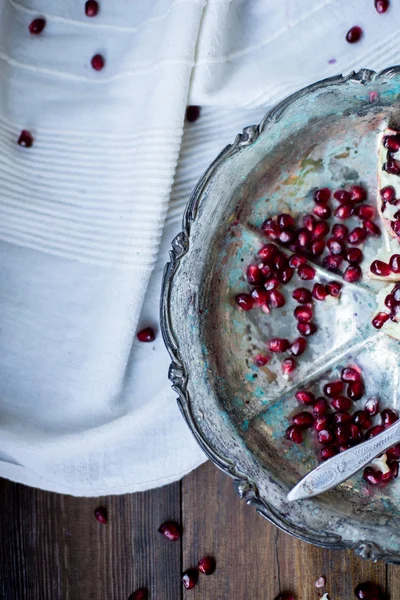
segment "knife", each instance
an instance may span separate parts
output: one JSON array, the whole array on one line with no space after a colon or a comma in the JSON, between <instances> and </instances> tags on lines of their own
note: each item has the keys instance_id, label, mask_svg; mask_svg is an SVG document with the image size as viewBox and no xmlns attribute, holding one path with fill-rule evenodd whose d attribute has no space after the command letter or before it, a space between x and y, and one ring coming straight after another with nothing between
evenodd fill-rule
<instances>
[{"instance_id":1,"label":"knife","mask_svg":"<svg viewBox=\"0 0 400 600\"><path fill-rule=\"evenodd\" d=\"M317 467L309 473L291 490L287 496L287 501L294 501L313 497L327 491L332 488L338 485L349 478L371 462L376 457L400 442L400 421L398 421L383 432L374 437L331 458Z\"/></svg>"}]
</instances>

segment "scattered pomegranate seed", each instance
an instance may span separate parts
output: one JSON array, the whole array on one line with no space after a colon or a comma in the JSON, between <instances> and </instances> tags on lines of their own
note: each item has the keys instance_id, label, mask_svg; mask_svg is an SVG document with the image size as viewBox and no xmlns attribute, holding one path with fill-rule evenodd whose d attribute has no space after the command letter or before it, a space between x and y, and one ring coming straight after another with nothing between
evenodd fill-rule
<instances>
[{"instance_id":1,"label":"scattered pomegranate seed","mask_svg":"<svg viewBox=\"0 0 400 600\"><path fill-rule=\"evenodd\" d=\"M315 431L319 432L328 429L330 425L330 416L328 415L323 415L315 418L314 423L314 427Z\"/></svg>"},{"instance_id":2,"label":"scattered pomegranate seed","mask_svg":"<svg viewBox=\"0 0 400 600\"><path fill-rule=\"evenodd\" d=\"M196 584L198 580L198 573L197 569L188 569L183 573L182 580L183 586L188 590L193 588Z\"/></svg>"},{"instance_id":3,"label":"scattered pomegranate seed","mask_svg":"<svg viewBox=\"0 0 400 600\"><path fill-rule=\"evenodd\" d=\"M357 203L364 202L367 196L366 190L363 187L359 186L352 186L351 190L351 200L353 203Z\"/></svg>"},{"instance_id":4,"label":"scattered pomegranate seed","mask_svg":"<svg viewBox=\"0 0 400 600\"><path fill-rule=\"evenodd\" d=\"M363 242L365 240L366 234L365 230L359 227L356 227L348 236L348 242L352 244L359 244Z\"/></svg>"},{"instance_id":5,"label":"scattered pomegranate seed","mask_svg":"<svg viewBox=\"0 0 400 600\"><path fill-rule=\"evenodd\" d=\"M201 112L201 106L191 105L186 107L186 112L186 116L185 114L186 121L191 123L195 122L199 119ZM278 232L279 232L279 228L277 227Z\"/></svg>"},{"instance_id":6,"label":"scattered pomegranate seed","mask_svg":"<svg viewBox=\"0 0 400 600\"><path fill-rule=\"evenodd\" d=\"M382 312L378 312L372 320L372 325L377 329L381 329L382 327L389 318L389 314Z\"/></svg>"},{"instance_id":7,"label":"scattered pomegranate seed","mask_svg":"<svg viewBox=\"0 0 400 600\"><path fill-rule=\"evenodd\" d=\"M381 423L385 428L389 427L395 423L398 419L398 414L395 410L391 409L384 409L381 413Z\"/></svg>"},{"instance_id":8,"label":"scattered pomegranate seed","mask_svg":"<svg viewBox=\"0 0 400 600\"><path fill-rule=\"evenodd\" d=\"M334 212L335 217L339 219L343 219L344 220L350 217L353 213L353 208L351 205L347 204L343 204L336 208Z\"/></svg>"},{"instance_id":9,"label":"scattered pomegranate seed","mask_svg":"<svg viewBox=\"0 0 400 600\"><path fill-rule=\"evenodd\" d=\"M380 585L370 581L366 581L357 585L354 591L355 596L360 600L377 600L375 598L383 595Z\"/></svg>"},{"instance_id":10,"label":"scattered pomegranate seed","mask_svg":"<svg viewBox=\"0 0 400 600\"><path fill-rule=\"evenodd\" d=\"M364 409L370 414L368 415L375 416L379 411L379 402L378 398L374 397L371 397L365 404Z\"/></svg>"},{"instance_id":11,"label":"scattered pomegranate seed","mask_svg":"<svg viewBox=\"0 0 400 600\"><path fill-rule=\"evenodd\" d=\"M287 339L281 338L274 338L269 341L269 347L270 351L277 353L285 352L289 347L289 342Z\"/></svg>"},{"instance_id":12,"label":"scattered pomegranate seed","mask_svg":"<svg viewBox=\"0 0 400 600\"><path fill-rule=\"evenodd\" d=\"M387 149L392 153L396 153L400 148L400 136L398 135L394 135L390 136L385 136L383 139L383 146Z\"/></svg>"},{"instance_id":13,"label":"scattered pomegranate seed","mask_svg":"<svg viewBox=\"0 0 400 600\"><path fill-rule=\"evenodd\" d=\"M332 212L328 205L322 204L316 204L313 209L313 213L320 218L325 220L330 218Z\"/></svg>"},{"instance_id":14,"label":"scattered pomegranate seed","mask_svg":"<svg viewBox=\"0 0 400 600\"><path fill-rule=\"evenodd\" d=\"M354 214L359 218L363 220L370 220L374 218L375 214L375 209L373 206L367 205L361 205L356 208Z\"/></svg>"},{"instance_id":15,"label":"scattered pomegranate seed","mask_svg":"<svg viewBox=\"0 0 400 600\"><path fill-rule=\"evenodd\" d=\"M359 410L354 413L352 417L353 423L357 425L360 429L362 429L366 430L371 428L372 424L371 415L365 410Z\"/></svg>"},{"instance_id":16,"label":"scattered pomegranate seed","mask_svg":"<svg viewBox=\"0 0 400 600\"><path fill-rule=\"evenodd\" d=\"M348 228L343 224L335 224L332 229L332 233L334 238L340 240L344 240L347 238L348 232Z\"/></svg>"},{"instance_id":17,"label":"scattered pomegranate seed","mask_svg":"<svg viewBox=\"0 0 400 600\"><path fill-rule=\"evenodd\" d=\"M339 267L343 261L343 257L340 255L332 255L330 254L323 259L323 266L328 270L332 271L336 271Z\"/></svg>"},{"instance_id":18,"label":"scattered pomegranate seed","mask_svg":"<svg viewBox=\"0 0 400 600\"><path fill-rule=\"evenodd\" d=\"M302 304L304 304L312 302L312 295L310 291L308 289L304 288L296 288L292 293L292 297L297 301Z\"/></svg>"},{"instance_id":19,"label":"scattered pomegranate seed","mask_svg":"<svg viewBox=\"0 0 400 600\"><path fill-rule=\"evenodd\" d=\"M297 329L301 335L306 336L312 335L316 333L317 329L316 325L312 323L305 323L299 322L297 325Z\"/></svg>"},{"instance_id":20,"label":"scattered pomegranate seed","mask_svg":"<svg viewBox=\"0 0 400 600\"><path fill-rule=\"evenodd\" d=\"M343 390L344 386L343 382L339 380L337 381L330 382L324 386L323 390L324 392L327 396L332 398L341 394Z\"/></svg>"},{"instance_id":21,"label":"scattered pomegranate seed","mask_svg":"<svg viewBox=\"0 0 400 600\"><path fill-rule=\"evenodd\" d=\"M349 383L347 389L347 394L348 398L354 401L361 399L364 394L364 387L363 383L359 381L360 382L357 382Z\"/></svg>"},{"instance_id":22,"label":"scattered pomegranate seed","mask_svg":"<svg viewBox=\"0 0 400 600\"><path fill-rule=\"evenodd\" d=\"M325 203L329 201L331 193L329 189L330 188L320 188L322 189L317 189L314 193L314 198L315 202L320 203Z\"/></svg>"},{"instance_id":23,"label":"scattered pomegranate seed","mask_svg":"<svg viewBox=\"0 0 400 600\"><path fill-rule=\"evenodd\" d=\"M285 434L285 438L292 441L297 444L301 444L303 440L303 435L301 429L293 425L287 428Z\"/></svg>"},{"instance_id":24,"label":"scattered pomegranate seed","mask_svg":"<svg viewBox=\"0 0 400 600\"><path fill-rule=\"evenodd\" d=\"M300 322L306 323L312 320L313 314L312 309L307 305L303 305L295 308L294 313L295 318Z\"/></svg>"},{"instance_id":25,"label":"scattered pomegranate seed","mask_svg":"<svg viewBox=\"0 0 400 600\"><path fill-rule=\"evenodd\" d=\"M94 514L97 521L103 524L107 524L108 521L107 510L105 507L100 506L95 509Z\"/></svg>"},{"instance_id":26,"label":"scattered pomegranate seed","mask_svg":"<svg viewBox=\"0 0 400 600\"><path fill-rule=\"evenodd\" d=\"M339 282L333 281L326 283L326 285L327 293L332 296L334 297L338 297L339 296L341 292L342 286Z\"/></svg>"},{"instance_id":27,"label":"scattered pomegranate seed","mask_svg":"<svg viewBox=\"0 0 400 600\"><path fill-rule=\"evenodd\" d=\"M331 405L333 409L340 412L344 412L350 409L352 404L351 400L349 398L342 396L338 396L334 398L333 398L331 402Z\"/></svg>"},{"instance_id":28,"label":"scattered pomegranate seed","mask_svg":"<svg viewBox=\"0 0 400 600\"><path fill-rule=\"evenodd\" d=\"M365 435L365 440L371 439L372 438L378 435L384 431L385 431L385 427L380 425L377 425L369 429Z\"/></svg>"},{"instance_id":29,"label":"scattered pomegranate seed","mask_svg":"<svg viewBox=\"0 0 400 600\"><path fill-rule=\"evenodd\" d=\"M244 293L242 294L238 294L235 299L239 307L244 310L247 311L251 310L253 307L254 303L253 298L248 294ZM152 340L148 340L146 341L150 341Z\"/></svg>"},{"instance_id":30,"label":"scattered pomegranate seed","mask_svg":"<svg viewBox=\"0 0 400 600\"><path fill-rule=\"evenodd\" d=\"M199 560L198 565L198 570L202 573L206 575L210 575L214 573L216 568L216 562L214 558L209 556L206 556Z\"/></svg>"},{"instance_id":31,"label":"scattered pomegranate seed","mask_svg":"<svg viewBox=\"0 0 400 600\"><path fill-rule=\"evenodd\" d=\"M299 266L298 273L299 277L303 280L311 280L315 278L316 273L315 269L311 266L307 264L306 264Z\"/></svg>"},{"instance_id":32,"label":"scattered pomegranate seed","mask_svg":"<svg viewBox=\"0 0 400 600\"><path fill-rule=\"evenodd\" d=\"M158 532L171 541L177 541L181 538L181 533L180 528L178 524L172 521L166 521L159 527Z\"/></svg>"},{"instance_id":33,"label":"scattered pomegranate seed","mask_svg":"<svg viewBox=\"0 0 400 600\"><path fill-rule=\"evenodd\" d=\"M366 482L371 485L379 485L381 482L381 475L380 471L378 471L371 467L366 467L363 472L363 477ZM368 598L368 596L356 596L359 598ZM372 595L370 599L373 599Z\"/></svg>"},{"instance_id":34,"label":"scattered pomegranate seed","mask_svg":"<svg viewBox=\"0 0 400 600\"><path fill-rule=\"evenodd\" d=\"M137 590L130 596L129 596L128 600L148 600L148 590L144 588L141 588Z\"/></svg>"},{"instance_id":35,"label":"scattered pomegranate seed","mask_svg":"<svg viewBox=\"0 0 400 600\"><path fill-rule=\"evenodd\" d=\"M379 227L374 223L370 220L364 220L363 225L363 227L368 234L375 236L379 236L381 235L381 231Z\"/></svg>"},{"instance_id":36,"label":"scattered pomegranate seed","mask_svg":"<svg viewBox=\"0 0 400 600\"><path fill-rule=\"evenodd\" d=\"M280 229L277 223L270 218L268 218L262 225L261 227L263 231L269 238L274 239L278 239L278 238L280 234Z\"/></svg>"},{"instance_id":37,"label":"scattered pomegranate seed","mask_svg":"<svg viewBox=\"0 0 400 600\"><path fill-rule=\"evenodd\" d=\"M258 285L262 283L264 278L262 273L260 269L257 265L251 264L247 269L246 276L249 284Z\"/></svg>"},{"instance_id":38,"label":"scattered pomegranate seed","mask_svg":"<svg viewBox=\"0 0 400 600\"><path fill-rule=\"evenodd\" d=\"M271 304L267 301L269 301L270 297L269 293L265 290L265 288L260 287L256 287L252 292L251 296L254 302L253 301L253 306L255 305L260 306L264 305L268 302L271 307Z\"/></svg>"},{"instance_id":39,"label":"scattered pomegranate seed","mask_svg":"<svg viewBox=\"0 0 400 600\"><path fill-rule=\"evenodd\" d=\"M383 200L390 203L390 204L395 203L396 199L396 192L394 187L392 186L386 186L380 190L380 194L382 199Z\"/></svg>"},{"instance_id":40,"label":"scattered pomegranate seed","mask_svg":"<svg viewBox=\"0 0 400 600\"><path fill-rule=\"evenodd\" d=\"M269 243L265 245L259 250L258 254L262 260L268 263L275 257L278 251L278 250L274 244Z\"/></svg>"},{"instance_id":41,"label":"scattered pomegranate seed","mask_svg":"<svg viewBox=\"0 0 400 600\"><path fill-rule=\"evenodd\" d=\"M280 286L280 281L275 277L271 277L264 285L265 289L268 291L275 289Z\"/></svg>"},{"instance_id":42,"label":"scattered pomegranate seed","mask_svg":"<svg viewBox=\"0 0 400 600\"><path fill-rule=\"evenodd\" d=\"M34 35L38 35L41 34L44 29L46 25L46 22L44 18L37 18L31 22L29 26L29 30L30 34Z\"/></svg>"},{"instance_id":43,"label":"scattered pomegranate seed","mask_svg":"<svg viewBox=\"0 0 400 600\"><path fill-rule=\"evenodd\" d=\"M283 214L278 215L277 220L278 226L282 229L293 229L295 226L295 222L292 216L288 214L283 213Z\"/></svg>"},{"instance_id":44,"label":"scattered pomegranate seed","mask_svg":"<svg viewBox=\"0 0 400 600\"><path fill-rule=\"evenodd\" d=\"M329 445L333 443L335 438L333 432L329 430L325 429L318 431L317 436L318 442L323 445Z\"/></svg>"},{"instance_id":45,"label":"scattered pomegranate seed","mask_svg":"<svg viewBox=\"0 0 400 600\"><path fill-rule=\"evenodd\" d=\"M323 588L325 585L326 581L325 577L321 576L322 577L319 577L315 583L315 587L318 588Z\"/></svg>"},{"instance_id":46,"label":"scattered pomegranate seed","mask_svg":"<svg viewBox=\"0 0 400 600\"><path fill-rule=\"evenodd\" d=\"M327 401L324 397L321 397L317 398L313 407L313 414L317 417L325 415L327 413L329 406Z\"/></svg>"},{"instance_id":47,"label":"scattered pomegranate seed","mask_svg":"<svg viewBox=\"0 0 400 600\"><path fill-rule=\"evenodd\" d=\"M313 233L313 239L315 240L320 239L324 237L328 234L330 229L329 225L325 222L317 222L314 228Z\"/></svg>"},{"instance_id":48,"label":"scattered pomegranate seed","mask_svg":"<svg viewBox=\"0 0 400 600\"><path fill-rule=\"evenodd\" d=\"M339 451L333 446L329 446L321 449L320 453L320 457L322 461L328 460L329 459L336 455Z\"/></svg>"},{"instance_id":49,"label":"scattered pomegranate seed","mask_svg":"<svg viewBox=\"0 0 400 600\"><path fill-rule=\"evenodd\" d=\"M259 354L255 356L253 360L256 365L257 366L262 367L260 366L265 366L270 361L270 357L265 355Z\"/></svg>"},{"instance_id":50,"label":"scattered pomegranate seed","mask_svg":"<svg viewBox=\"0 0 400 600\"><path fill-rule=\"evenodd\" d=\"M395 306L394 299L392 295L390 294L385 297L385 302L384 300L385 306L386 306L391 309Z\"/></svg>"},{"instance_id":51,"label":"scattered pomegranate seed","mask_svg":"<svg viewBox=\"0 0 400 600\"><path fill-rule=\"evenodd\" d=\"M91 65L93 69L97 71L101 71L104 67L105 65L105 61L103 56L99 54L97 54L92 57L91 61Z\"/></svg>"},{"instance_id":52,"label":"scattered pomegranate seed","mask_svg":"<svg viewBox=\"0 0 400 600\"><path fill-rule=\"evenodd\" d=\"M307 342L305 338L299 337L292 343L290 349L291 353L295 356L300 356L305 350L307 346Z\"/></svg>"},{"instance_id":53,"label":"scattered pomegranate seed","mask_svg":"<svg viewBox=\"0 0 400 600\"><path fill-rule=\"evenodd\" d=\"M362 35L362 31L361 27L358 26L354 26L347 32L346 37L346 41L351 44L355 43L359 41Z\"/></svg>"},{"instance_id":54,"label":"scattered pomegranate seed","mask_svg":"<svg viewBox=\"0 0 400 600\"><path fill-rule=\"evenodd\" d=\"M85 4L85 12L86 16L90 17L94 17L98 14L99 10L99 5L97 1L95 0L88 0Z\"/></svg>"},{"instance_id":55,"label":"scattered pomegranate seed","mask_svg":"<svg viewBox=\"0 0 400 600\"><path fill-rule=\"evenodd\" d=\"M268 303L271 308L279 308L285 305L285 298L282 293L275 289L274 289L269 292L269 299Z\"/></svg>"},{"instance_id":56,"label":"scattered pomegranate seed","mask_svg":"<svg viewBox=\"0 0 400 600\"><path fill-rule=\"evenodd\" d=\"M346 259L349 263L354 264L358 264L362 261L363 257L363 255L362 251L358 248L349 248L347 251L346 255Z\"/></svg>"},{"instance_id":57,"label":"scattered pomegranate seed","mask_svg":"<svg viewBox=\"0 0 400 600\"><path fill-rule=\"evenodd\" d=\"M333 431L335 438L336 443L340 446L348 443L351 436L350 429L350 427L346 424L339 424L339 425L334 426Z\"/></svg>"},{"instance_id":58,"label":"scattered pomegranate seed","mask_svg":"<svg viewBox=\"0 0 400 600\"><path fill-rule=\"evenodd\" d=\"M306 429L311 428L314 422L314 418L313 417L309 412L303 411L294 416L293 417L293 424L299 428L300 429Z\"/></svg>"},{"instance_id":59,"label":"scattered pomegranate seed","mask_svg":"<svg viewBox=\"0 0 400 600\"><path fill-rule=\"evenodd\" d=\"M301 403L308 405L313 405L315 401L315 397L313 393L307 391L301 390L300 390L295 393L295 398Z\"/></svg>"},{"instance_id":60,"label":"scattered pomegranate seed","mask_svg":"<svg viewBox=\"0 0 400 600\"><path fill-rule=\"evenodd\" d=\"M352 197L351 193L345 190L341 189L340 190L336 190L334 193L334 198L341 204L346 204L350 202L352 198Z\"/></svg>"},{"instance_id":61,"label":"scattered pomegranate seed","mask_svg":"<svg viewBox=\"0 0 400 600\"><path fill-rule=\"evenodd\" d=\"M315 217L312 215L305 215L303 218L303 224L306 229L311 232L313 232L316 222Z\"/></svg>"},{"instance_id":62,"label":"scattered pomegranate seed","mask_svg":"<svg viewBox=\"0 0 400 600\"><path fill-rule=\"evenodd\" d=\"M326 296L327 296L327 292L324 284L319 283L315 283L312 290L312 295L316 300L321 301L325 300Z\"/></svg>"},{"instance_id":63,"label":"scattered pomegranate seed","mask_svg":"<svg viewBox=\"0 0 400 600\"><path fill-rule=\"evenodd\" d=\"M30 148L33 144L33 138L32 134L28 131L26 130L22 130L19 137L18 142L19 145L26 148Z\"/></svg>"},{"instance_id":64,"label":"scattered pomegranate seed","mask_svg":"<svg viewBox=\"0 0 400 600\"><path fill-rule=\"evenodd\" d=\"M155 335L154 331L151 327L147 327L137 333L137 339L141 342L151 342L155 340Z\"/></svg>"},{"instance_id":65,"label":"scattered pomegranate seed","mask_svg":"<svg viewBox=\"0 0 400 600\"><path fill-rule=\"evenodd\" d=\"M331 419L332 423L336 425L339 424L346 424L351 423L352 419L352 416L347 412L337 412L331 415Z\"/></svg>"},{"instance_id":66,"label":"scattered pomegranate seed","mask_svg":"<svg viewBox=\"0 0 400 600\"><path fill-rule=\"evenodd\" d=\"M349 265L343 274L343 279L348 282L352 283L356 282L360 280L362 276L362 272L360 267L357 265Z\"/></svg>"},{"instance_id":67,"label":"scattered pomegranate seed","mask_svg":"<svg viewBox=\"0 0 400 600\"><path fill-rule=\"evenodd\" d=\"M295 360L292 358L286 358L282 363L282 370L284 374L289 374L295 370L297 365L296 364Z\"/></svg>"},{"instance_id":68,"label":"scattered pomegranate seed","mask_svg":"<svg viewBox=\"0 0 400 600\"><path fill-rule=\"evenodd\" d=\"M325 248L325 243L322 239L317 239L312 242L309 249L310 249L312 255L317 256L321 256Z\"/></svg>"},{"instance_id":69,"label":"scattered pomegranate seed","mask_svg":"<svg viewBox=\"0 0 400 600\"><path fill-rule=\"evenodd\" d=\"M375 0L375 6L376 10L379 14L383 14L384 13L388 10L389 4L389 0Z\"/></svg>"},{"instance_id":70,"label":"scattered pomegranate seed","mask_svg":"<svg viewBox=\"0 0 400 600\"><path fill-rule=\"evenodd\" d=\"M347 367L342 370L341 375L341 380L344 382L356 382L361 381L361 375L357 369L351 367Z\"/></svg>"},{"instance_id":71,"label":"scattered pomegranate seed","mask_svg":"<svg viewBox=\"0 0 400 600\"><path fill-rule=\"evenodd\" d=\"M400 273L400 255L398 254L393 254L390 259L389 265L392 272L395 273Z\"/></svg>"}]
</instances>

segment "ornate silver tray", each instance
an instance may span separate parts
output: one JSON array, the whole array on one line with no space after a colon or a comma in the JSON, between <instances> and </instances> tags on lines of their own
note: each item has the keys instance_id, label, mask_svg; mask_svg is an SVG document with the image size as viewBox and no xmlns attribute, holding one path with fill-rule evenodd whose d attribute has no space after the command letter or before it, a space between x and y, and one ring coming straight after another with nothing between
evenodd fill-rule
<instances>
[{"instance_id":1,"label":"ornate silver tray","mask_svg":"<svg viewBox=\"0 0 400 600\"><path fill-rule=\"evenodd\" d=\"M260 237L256 229L267 217L288 211L294 215L308 213L313 203L309 191L318 186L336 188L359 181L368 188L372 202L376 193L377 135L387 125L400 128L400 68L395 67L378 74L368 70L324 80L294 94L269 112L259 125L246 127L209 167L194 190L183 218L183 231L174 240L164 276L161 303L161 327L172 361L169 373L183 415L202 449L219 468L234 478L236 492L279 528L308 542L330 548L352 548L363 558L400 563L400 479L381 489L369 488L358 475L322 496L291 504L286 501L287 492L318 462L312 440L300 447L284 439L288 416L296 407L294 392L300 386L324 382L342 366L355 361L363 370L368 395L379 395L382 406L398 407L399 343L373 329L370 323L375 304L375 296L381 285L364 277L359 284L345 284L341 302L318 306L319 329L291 380L277 376L278 363L257 370L251 359L272 336L284 336L290 303L267 317L260 311L239 311L233 301L236 294L249 289L243 273L260 246ZM365 260L373 259L379 240L364 246Z\"/></svg>"}]
</instances>

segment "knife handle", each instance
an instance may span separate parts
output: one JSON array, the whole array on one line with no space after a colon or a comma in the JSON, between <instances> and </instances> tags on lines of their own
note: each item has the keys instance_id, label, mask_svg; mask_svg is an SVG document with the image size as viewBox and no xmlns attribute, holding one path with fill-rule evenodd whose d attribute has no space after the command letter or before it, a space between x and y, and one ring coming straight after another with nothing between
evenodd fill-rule
<instances>
[{"instance_id":1,"label":"knife handle","mask_svg":"<svg viewBox=\"0 0 400 600\"><path fill-rule=\"evenodd\" d=\"M309 473L292 489L286 498L290 501L313 497L326 491L336 486L349 478L365 466L369 464L374 458L383 453L388 449L400 442L400 421L394 424L381 433L369 440L347 450L333 457L322 464Z\"/></svg>"}]
</instances>

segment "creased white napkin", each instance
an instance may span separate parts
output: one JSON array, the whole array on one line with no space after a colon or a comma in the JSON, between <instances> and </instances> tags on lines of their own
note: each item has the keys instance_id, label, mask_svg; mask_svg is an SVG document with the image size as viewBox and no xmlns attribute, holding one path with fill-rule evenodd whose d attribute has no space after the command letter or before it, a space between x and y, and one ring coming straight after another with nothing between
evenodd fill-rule
<instances>
[{"instance_id":1,"label":"creased white napkin","mask_svg":"<svg viewBox=\"0 0 400 600\"><path fill-rule=\"evenodd\" d=\"M377 15L372 1L326 0L311 2L303 0L163 0L151 1L100 0L100 13L92 19L84 15L84 0L0 0L0 475L36 487L78 495L134 492L175 481L205 460L181 418L167 380L168 357L159 334L154 343L142 344L135 339L136 330L151 324L157 329L160 279L171 239L179 231L182 210L196 181L215 155L242 127L261 120L266 107L312 81L362 67L381 69L397 62L399 54L400 5L394 1L387 15ZM203 105L199 121L183 126L186 104ZM350 45L344 40L347 30L357 23L365 32L359 44ZM37 16L47 19L42 35L29 35L28 25ZM35 142L30 149L16 144L21 129L31 130ZM105 57L105 68L98 73L89 66L93 55L99 53Z\"/></svg>"}]
</instances>

